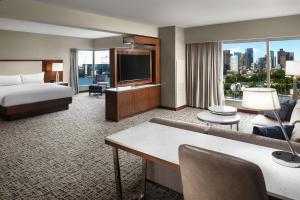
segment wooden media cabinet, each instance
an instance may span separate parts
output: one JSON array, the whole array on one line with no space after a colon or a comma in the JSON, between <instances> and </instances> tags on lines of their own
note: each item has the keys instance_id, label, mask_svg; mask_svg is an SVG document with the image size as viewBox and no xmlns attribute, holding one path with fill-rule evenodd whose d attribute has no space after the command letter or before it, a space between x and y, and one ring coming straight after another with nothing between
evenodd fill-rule
<instances>
[{"instance_id":1,"label":"wooden media cabinet","mask_svg":"<svg viewBox=\"0 0 300 200\"><path fill-rule=\"evenodd\" d=\"M148 84L146 85L132 86L112 88L106 90L106 120L118 121L123 118L136 114L140 113L156 108L160 106L160 84Z\"/></svg>"}]
</instances>

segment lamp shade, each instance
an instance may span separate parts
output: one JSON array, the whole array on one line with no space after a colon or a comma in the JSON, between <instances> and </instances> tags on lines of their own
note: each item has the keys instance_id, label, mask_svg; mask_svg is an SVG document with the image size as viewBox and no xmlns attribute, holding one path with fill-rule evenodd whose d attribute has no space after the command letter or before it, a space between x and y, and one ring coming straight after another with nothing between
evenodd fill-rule
<instances>
[{"instance_id":1,"label":"lamp shade","mask_svg":"<svg viewBox=\"0 0 300 200\"><path fill-rule=\"evenodd\" d=\"M258 111L272 111L281 109L276 89L270 88L245 88L243 92L243 96L242 105L245 108Z\"/></svg>"},{"instance_id":2,"label":"lamp shade","mask_svg":"<svg viewBox=\"0 0 300 200\"><path fill-rule=\"evenodd\" d=\"M300 61L286 61L286 75L289 75L300 76Z\"/></svg>"},{"instance_id":3,"label":"lamp shade","mask_svg":"<svg viewBox=\"0 0 300 200\"><path fill-rule=\"evenodd\" d=\"M63 63L52 63L52 71L63 71Z\"/></svg>"}]
</instances>

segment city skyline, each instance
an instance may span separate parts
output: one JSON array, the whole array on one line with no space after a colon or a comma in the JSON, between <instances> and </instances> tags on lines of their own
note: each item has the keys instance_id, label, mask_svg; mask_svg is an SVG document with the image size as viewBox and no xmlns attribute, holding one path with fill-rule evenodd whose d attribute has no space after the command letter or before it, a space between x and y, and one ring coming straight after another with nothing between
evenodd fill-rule
<instances>
[{"instance_id":1,"label":"city skyline","mask_svg":"<svg viewBox=\"0 0 300 200\"><path fill-rule=\"evenodd\" d=\"M236 52L244 53L247 48L253 48L254 54L254 61L258 60L260 58L265 56L266 52L266 42L242 42L240 43L224 43L223 46L223 50L230 50L231 54L235 54L233 53ZM271 41L270 44L270 51L274 51L275 55L276 55L278 50L282 49L285 51L290 52L294 52L294 60L300 60L300 40L284 40L282 41Z\"/></svg>"}]
</instances>

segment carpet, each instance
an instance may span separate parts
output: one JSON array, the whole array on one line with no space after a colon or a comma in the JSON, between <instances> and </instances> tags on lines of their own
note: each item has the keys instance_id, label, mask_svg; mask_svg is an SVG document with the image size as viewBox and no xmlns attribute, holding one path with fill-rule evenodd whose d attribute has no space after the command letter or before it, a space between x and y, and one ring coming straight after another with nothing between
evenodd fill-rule
<instances>
[{"instance_id":1,"label":"carpet","mask_svg":"<svg viewBox=\"0 0 300 200\"><path fill-rule=\"evenodd\" d=\"M109 135L149 120L154 117L163 117L191 122L200 123L195 116L201 109L187 108L178 112L162 109L157 109L116 122L105 121L105 103L104 96L98 99L93 96L89 97L86 92L75 96L69 110L13 121L0 121L0 199L116 199L114 179L112 153L112 148L104 144L104 138ZM128 153L120 151L121 178L125 199L130 199L133 193L139 190L141 183L141 159ZM154 183L147 182L146 199L183 199L182 195ZM241 113L240 129L248 132L251 128L248 122L253 115Z\"/></svg>"}]
</instances>

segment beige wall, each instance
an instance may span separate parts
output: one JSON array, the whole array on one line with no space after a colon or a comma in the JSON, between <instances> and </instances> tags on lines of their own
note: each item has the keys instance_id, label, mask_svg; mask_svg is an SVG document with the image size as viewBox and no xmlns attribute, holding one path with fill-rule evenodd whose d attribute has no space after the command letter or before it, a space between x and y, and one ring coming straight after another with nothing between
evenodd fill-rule
<instances>
[{"instance_id":1,"label":"beige wall","mask_svg":"<svg viewBox=\"0 0 300 200\"><path fill-rule=\"evenodd\" d=\"M265 19L247 21L206 26L194 27L185 29L185 37L186 43L193 43L211 41L241 40L260 39L270 38L291 37L300 36L300 15L295 15L293 16L281 17Z\"/></svg>"},{"instance_id":2,"label":"beige wall","mask_svg":"<svg viewBox=\"0 0 300 200\"><path fill-rule=\"evenodd\" d=\"M38 34L27 33L7 31L0 31L0 59L62 59L64 62L64 81L69 81L70 71L70 48L89 49L93 49L93 41L89 39L83 39L68 37L57 36L53 36Z\"/></svg>"},{"instance_id":3,"label":"beige wall","mask_svg":"<svg viewBox=\"0 0 300 200\"><path fill-rule=\"evenodd\" d=\"M120 47L124 46L123 43L123 37L122 35L120 36L104 38L101 38L93 40L93 43L94 49L111 48Z\"/></svg>"},{"instance_id":4,"label":"beige wall","mask_svg":"<svg viewBox=\"0 0 300 200\"><path fill-rule=\"evenodd\" d=\"M159 29L159 36L161 40L161 106L169 107L171 108L175 108L176 106L176 96L175 75L175 27L164 27Z\"/></svg>"},{"instance_id":5,"label":"beige wall","mask_svg":"<svg viewBox=\"0 0 300 200\"><path fill-rule=\"evenodd\" d=\"M158 28L153 26L143 24L120 19L98 15L67 8L56 6L30 0L6 0L1 2L0 3L0 17L31 21L50 24L77 27L88 29L97 30L102 30L112 32L135 34L157 37L158 35Z\"/></svg>"},{"instance_id":6,"label":"beige wall","mask_svg":"<svg viewBox=\"0 0 300 200\"><path fill-rule=\"evenodd\" d=\"M175 71L176 75L175 79L176 89L175 88L176 94L176 108L182 106L186 105L186 76L185 57L185 38L184 29L182 28L176 27L175 30L175 51L176 67Z\"/></svg>"},{"instance_id":7,"label":"beige wall","mask_svg":"<svg viewBox=\"0 0 300 200\"><path fill-rule=\"evenodd\" d=\"M161 105L166 107L175 108L186 105L186 92L185 69L185 45L184 29L172 26L170 27L164 27L159 29L159 36L161 40L161 81L162 85L161 100Z\"/></svg>"}]
</instances>

